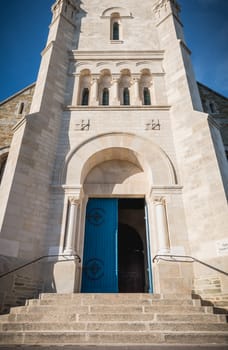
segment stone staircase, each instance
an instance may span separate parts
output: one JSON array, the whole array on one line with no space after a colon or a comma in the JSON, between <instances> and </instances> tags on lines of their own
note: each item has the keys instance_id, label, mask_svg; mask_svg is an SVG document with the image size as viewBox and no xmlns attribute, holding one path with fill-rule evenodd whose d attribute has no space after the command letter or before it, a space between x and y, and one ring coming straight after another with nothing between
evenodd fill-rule
<instances>
[{"instance_id":1,"label":"stone staircase","mask_svg":"<svg viewBox=\"0 0 228 350\"><path fill-rule=\"evenodd\" d=\"M212 349L223 350L228 349L228 326L225 315L214 314L212 306L201 306L201 299L194 299L185 295L130 294L41 294L39 299L28 300L25 306L12 308L9 314L0 316L0 349L62 349L82 350L89 349L133 349L137 350L146 349L158 350L162 349L173 350L197 349L201 350Z\"/></svg>"}]
</instances>

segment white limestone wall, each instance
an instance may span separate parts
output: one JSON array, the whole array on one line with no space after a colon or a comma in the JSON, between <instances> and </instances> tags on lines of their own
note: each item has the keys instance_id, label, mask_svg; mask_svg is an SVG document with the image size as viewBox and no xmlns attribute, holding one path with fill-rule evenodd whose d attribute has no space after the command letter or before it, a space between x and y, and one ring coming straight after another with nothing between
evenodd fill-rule
<instances>
[{"instance_id":1,"label":"white limestone wall","mask_svg":"<svg viewBox=\"0 0 228 350\"><path fill-rule=\"evenodd\" d=\"M31 114L25 117L25 120L18 124L12 143L9 157L8 173L1 187L2 194L1 229L0 238L8 245L1 253L9 257L19 258L27 261L32 258L46 254L49 248L44 245L44 237L48 235L47 228L50 212L50 186L52 179L53 168L61 118L61 112L65 97L65 87L67 78L68 62L68 49L72 47L75 36L75 25L73 19L69 20L65 13L62 17L58 14L52 23L50 30L50 35L47 46L43 53L41 65L31 108ZM63 5L64 1L58 4Z\"/></svg>"},{"instance_id":2,"label":"white limestone wall","mask_svg":"<svg viewBox=\"0 0 228 350\"><path fill-rule=\"evenodd\" d=\"M152 2L143 2L139 4L137 0L119 0L111 3L110 0L103 0L102 2L98 0L91 1L89 0L85 0L81 5L86 14L81 23L81 36L80 34L78 49L91 51L98 50L147 50L149 45L152 50L159 50L159 44L152 14ZM117 12L120 13L122 37L121 36L119 42L110 41L110 15Z\"/></svg>"},{"instance_id":3,"label":"white limestone wall","mask_svg":"<svg viewBox=\"0 0 228 350\"><path fill-rule=\"evenodd\" d=\"M180 174L180 181L183 186L183 197L188 234L192 255L225 270L227 269L227 253L219 256L217 248L217 243L225 239L228 231L227 210L227 203L225 195L224 187L212 139L207 115L197 111L201 111L198 93L196 87L189 57L189 51L182 40L183 38L180 34L180 24L178 20L169 15L170 6L163 7L163 16L157 17L157 26L159 33L161 48L165 48L164 68L166 73L165 77L169 104L172 104L171 115L171 120L178 167ZM198 277L207 273L208 275L221 277L222 276L210 269L201 268L195 264L195 276ZM176 26L177 31L173 30ZM224 292L227 287L224 286Z\"/></svg>"}]
</instances>

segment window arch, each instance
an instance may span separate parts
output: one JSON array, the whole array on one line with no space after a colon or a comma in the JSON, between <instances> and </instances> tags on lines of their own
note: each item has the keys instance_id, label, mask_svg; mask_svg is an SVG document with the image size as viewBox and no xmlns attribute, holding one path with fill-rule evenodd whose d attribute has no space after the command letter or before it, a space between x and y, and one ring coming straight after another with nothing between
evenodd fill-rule
<instances>
[{"instance_id":1,"label":"window arch","mask_svg":"<svg viewBox=\"0 0 228 350\"><path fill-rule=\"evenodd\" d=\"M151 105L151 101L152 83L152 77L151 73L149 69L143 69L141 72L141 74L139 82L140 98L142 102L142 105Z\"/></svg>"},{"instance_id":2,"label":"window arch","mask_svg":"<svg viewBox=\"0 0 228 350\"><path fill-rule=\"evenodd\" d=\"M102 97L102 105L109 105L109 90L108 88L104 88L103 90Z\"/></svg>"},{"instance_id":3,"label":"window arch","mask_svg":"<svg viewBox=\"0 0 228 350\"><path fill-rule=\"evenodd\" d=\"M144 87L143 92L143 104L146 105L151 105L151 99L150 92L148 87Z\"/></svg>"},{"instance_id":4,"label":"window arch","mask_svg":"<svg viewBox=\"0 0 228 350\"><path fill-rule=\"evenodd\" d=\"M84 88L82 94L82 98L81 105L84 105L85 106L89 104L89 90L88 88Z\"/></svg>"},{"instance_id":5,"label":"window arch","mask_svg":"<svg viewBox=\"0 0 228 350\"><path fill-rule=\"evenodd\" d=\"M99 87L99 104L104 106L108 106L110 103L110 90L112 83L112 78L110 70L106 69L104 69L100 72Z\"/></svg>"},{"instance_id":6,"label":"window arch","mask_svg":"<svg viewBox=\"0 0 228 350\"><path fill-rule=\"evenodd\" d=\"M123 91L123 104L126 105L130 105L130 95L129 88L127 87L125 87Z\"/></svg>"},{"instance_id":7,"label":"window arch","mask_svg":"<svg viewBox=\"0 0 228 350\"><path fill-rule=\"evenodd\" d=\"M121 74L119 82L119 91L120 101L121 105L130 105L130 96L132 80L131 73L129 69L123 69L122 71L121 69Z\"/></svg>"},{"instance_id":8,"label":"window arch","mask_svg":"<svg viewBox=\"0 0 228 350\"><path fill-rule=\"evenodd\" d=\"M91 74L90 70L86 69L80 72L80 84L78 99L78 103L79 105L88 106L89 104L90 94L91 78Z\"/></svg>"},{"instance_id":9,"label":"window arch","mask_svg":"<svg viewBox=\"0 0 228 350\"><path fill-rule=\"evenodd\" d=\"M111 15L111 19L110 28L111 28L110 39L114 41L119 41L121 38L122 37L121 32L121 23L120 14L118 13L114 13Z\"/></svg>"}]
</instances>

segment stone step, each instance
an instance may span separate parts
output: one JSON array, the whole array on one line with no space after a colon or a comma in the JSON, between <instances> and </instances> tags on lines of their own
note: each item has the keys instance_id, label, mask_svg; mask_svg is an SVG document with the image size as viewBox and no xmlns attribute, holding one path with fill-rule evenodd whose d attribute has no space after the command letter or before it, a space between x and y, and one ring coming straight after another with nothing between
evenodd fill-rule
<instances>
[{"instance_id":1,"label":"stone step","mask_svg":"<svg viewBox=\"0 0 228 350\"><path fill-rule=\"evenodd\" d=\"M162 322L159 323L155 322L109 322L104 323L100 322L69 322L71 323L51 322L17 323L4 323L0 324L0 331L8 332L9 331L77 331L111 331L126 332L133 331L131 332L152 331L176 331L180 332L193 331L217 331L228 332L228 325L224 323L200 323Z\"/></svg>"},{"instance_id":2,"label":"stone step","mask_svg":"<svg viewBox=\"0 0 228 350\"><path fill-rule=\"evenodd\" d=\"M199 322L204 323L208 322L212 323L219 322L225 322L225 315L221 315L198 313L195 312L186 314L164 313L158 312L160 313L135 313L131 314L125 313L89 313L91 314L84 313L78 314L77 312L63 313L58 313L52 312L37 313L33 313L21 314L23 313L4 315L0 317L0 323L13 322L78 322L94 322L125 321L134 322L132 321L171 322Z\"/></svg>"},{"instance_id":3,"label":"stone step","mask_svg":"<svg viewBox=\"0 0 228 350\"><path fill-rule=\"evenodd\" d=\"M24 344L19 346L18 350L108 350L165 350L227 350L227 345L218 345L212 344L202 345L196 345L185 344L184 346L179 344L172 345L162 344L164 345L159 344L141 345L143 344L131 345L115 345L111 344L107 345L81 345L83 344L77 345L78 344L70 345L46 345L45 347L42 345L28 345ZM0 345L0 349L5 350L15 350L15 345Z\"/></svg>"},{"instance_id":4,"label":"stone step","mask_svg":"<svg viewBox=\"0 0 228 350\"><path fill-rule=\"evenodd\" d=\"M200 313L198 312L213 313L213 307L209 306L178 305L135 305L137 306L129 305L124 305L120 304L112 305L101 305L103 304L89 306L91 305L84 306L72 305L61 305L36 305L17 307L12 308L10 313L13 314L39 313L49 313L55 312L56 314L61 313L61 314L70 313L74 312L79 314L84 313L130 313L128 314L137 313L155 313L159 312L172 313L178 314L179 313Z\"/></svg>"},{"instance_id":5,"label":"stone step","mask_svg":"<svg viewBox=\"0 0 228 350\"><path fill-rule=\"evenodd\" d=\"M201 300L199 299L194 300L190 299L181 299L183 300L171 299L146 298L136 299L128 298L124 299L120 299L114 298L111 300L108 298L91 298L79 298L65 299L61 299L61 305L78 305L82 306L93 305L108 305L112 304L123 305L175 305L191 306L192 305L197 306L201 306ZM49 298L47 299L35 299L27 301L27 306L42 305L59 305L60 300L55 298L53 299Z\"/></svg>"},{"instance_id":6,"label":"stone step","mask_svg":"<svg viewBox=\"0 0 228 350\"><path fill-rule=\"evenodd\" d=\"M78 344L70 345L46 345L45 348L41 345L28 345L24 344L19 347L18 350L76 350L132 350L227 350L227 345L216 345L212 344L202 345L193 345L185 344L184 347L180 344L170 345L153 344L149 345L144 345L140 344L134 345L111 345L113 344L105 345L81 345L83 344L77 345ZM15 350L15 345L3 345L2 347L0 343L0 349L7 350Z\"/></svg>"},{"instance_id":7,"label":"stone step","mask_svg":"<svg viewBox=\"0 0 228 350\"><path fill-rule=\"evenodd\" d=\"M183 345L195 344L197 349L201 345L211 345L216 344L216 350L221 345L228 345L228 326L224 315L217 315L213 313L213 306L202 306L200 299L192 299L185 295L179 297L171 295L145 294L42 294L39 299L27 301L26 306L12 308L10 314L0 317L0 344L4 345L5 350L9 344L19 346L22 350L26 346L43 346L41 350L47 350L57 344L67 346L74 345L73 349L98 350L99 346L106 345L105 349L115 348L120 350L124 347L128 350L137 345L137 350L144 346L150 346L150 350L155 346L166 346L182 344ZM181 350L186 350L182 346Z\"/></svg>"},{"instance_id":8,"label":"stone step","mask_svg":"<svg viewBox=\"0 0 228 350\"><path fill-rule=\"evenodd\" d=\"M60 344L89 344L93 345L100 344L104 345L107 344L117 344L121 345L126 344L130 345L141 344L198 344L228 344L228 332L178 332L160 332L156 331L146 332L122 332L124 333L116 332L85 332L81 331L61 332L42 332L0 332L0 344L45 344L55 345Z\"/></svg>"},{"instance_id":9,"label":"stone step","mask_svg":"<svg viewBox=\"0 0 228 350\"><path fill-rule=\"evenodd\" d=\"M160 299L183 300L192 300L192 296L189 294L161 294L139 293L85 293L70 293L66 294L46 293L42 293L39 295L39 299L46 300L46 299L57 300L69 300L88 299L109 300L109 301L118 300L122 300L126 301L126 299L134 300L151 299Z\"/></svg>"}]
</instances>

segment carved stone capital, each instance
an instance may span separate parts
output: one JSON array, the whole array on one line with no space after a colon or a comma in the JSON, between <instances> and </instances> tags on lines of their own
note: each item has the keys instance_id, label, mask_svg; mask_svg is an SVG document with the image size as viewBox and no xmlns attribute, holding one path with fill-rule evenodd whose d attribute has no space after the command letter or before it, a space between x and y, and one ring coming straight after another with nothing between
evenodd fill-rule
<instances>
[{"instance_id":1,"label":"carved stone capital","mask_svg":"<svg viewBox=\"0 0 228 350\"><path fill-rule=\"evenodd\" d=\"M99 75L93 75L91 82L91 85L95 83L98 83L99 77Z\"/></svg>"},{"instance_id":2,"label":"carved stone capital","mask_svg":"<svg viewBox=\"0 0 228 350\"><path fill-rule=\"evenodd\" d=\"M73 205L78 206L80 202L80 199L77 197L71 196L73 197L70 197L68 198L71 205Z\"/></svg>"},{"instance_id":3,"label":"carved stone capital","mask_svg":"<svg viewBox=\"0 0 228 350\"><path fill-rule=\"evenodd\" d=\"M119 78L117 77L113 77L112 82L111 80L111 85L114 85L119 83Z\"/></svg>"},{"instance_id":4,"label":"carved stone capital","mask_svg":"<svg viewBox=\"0 0 228 350\"><path fill-rule=\"evenodd\" d=\"M140 76L133 76L132 78L132 82L133 84L138 83L139 83L140 79Z\"/></svg>"},{"instance_id":5,"label":"carved stone capital","mask_svg":"<svg viewBox=\"0 0 228 350\"><path fill-rule=\"evenodd\" d=\"M165 203L165 199L162 197L156 197L152 199L154 200L153 201L154 205L163 205L164 207Z\"/></svg>"}]
</instances>

